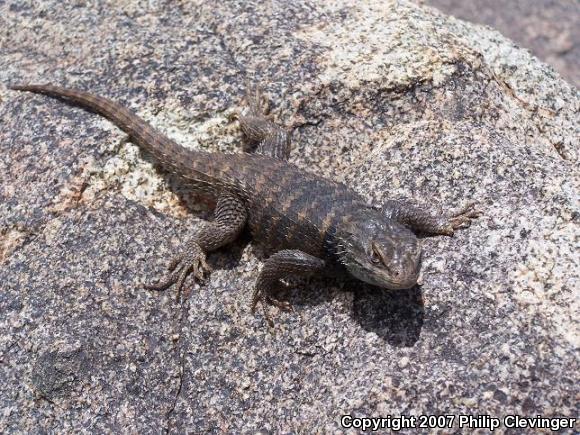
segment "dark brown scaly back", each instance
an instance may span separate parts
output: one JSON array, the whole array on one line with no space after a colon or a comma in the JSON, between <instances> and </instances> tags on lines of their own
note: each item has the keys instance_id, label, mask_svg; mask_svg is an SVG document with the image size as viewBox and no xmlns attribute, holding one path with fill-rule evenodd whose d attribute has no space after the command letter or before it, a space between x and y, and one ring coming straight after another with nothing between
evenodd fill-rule
<instances>
[{"instance_id":1,"label":"dark brown scaly back","mask_svg":"<svg viewBox=\"0 0 580 435\"><path fill-rule=\"evenodd\" d=\"M135 143L152 155L164 168L180 177L191 189L217 195L224 191L235 193L247 204L248 224L256 240L267 247L284 248L297 248L313 255L325 255L328 247L332 248L334 231L337 225L349 215L354 207L360 207L362 200L356 193L342 184L333 182L302 170L288 162L257 154L226 154L197 151L183 147L152 127L145 121L130 110L111 100L84 92L48 85L12 86L13 90L28 91L64 99L104 116L129 135Z\"/></svg>"},{"instance_id":2,"label":"dark brown scaly back","mask_svg":"<svg viewBox=\"0 0 580 435\"><path fill-rule=\"evenodd\" d=\"M332 250L336 227L351 214L352 209L363 204L362 198L342 184L331 181L302 170L287 162L272 161L272 164L262 166L262 171L255 180L255 195L250 198L249 217L248 224L256 240L267 248L280 249L299 249L312 255L319 256L332 255Z\"/></svg>"}]
</instances>

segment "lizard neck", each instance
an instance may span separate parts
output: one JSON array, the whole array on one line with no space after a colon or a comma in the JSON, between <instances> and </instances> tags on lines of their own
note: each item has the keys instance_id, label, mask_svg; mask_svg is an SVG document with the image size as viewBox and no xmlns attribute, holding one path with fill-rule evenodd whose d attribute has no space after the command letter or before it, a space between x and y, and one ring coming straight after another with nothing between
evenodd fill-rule
<instances>
[{"instance_id":1,"label":"lizard neck","mask_svg":"<svg viewBox=\"0 0 580 435\"><path fill-rule=\"evenodd\" d=\"M357 216L361 211L368 207L366 204L356 202L342 208L342 213L334 218L325 233L324 242L324 248L327 256L336 262L341 264L345 264L345 259L344 255L347 253L350 242L349 240L352 236L350 229L353 222L357 221Z\"/></svg>"}]
</instances>

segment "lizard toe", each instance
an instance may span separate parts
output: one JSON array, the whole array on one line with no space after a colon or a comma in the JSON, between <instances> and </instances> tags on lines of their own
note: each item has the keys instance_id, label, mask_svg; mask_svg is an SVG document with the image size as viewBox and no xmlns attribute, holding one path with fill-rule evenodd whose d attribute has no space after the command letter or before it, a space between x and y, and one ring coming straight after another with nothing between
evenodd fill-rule
<instances>
[{"instance_id":1,"label":"lizard toe","mask_svg":"<svg viewBox=\"0 0 580 435\"><path fill-rule=\"evenodd\" d=\"M448 222L451 229L450 233L447 235L452 235L455 229L464 228L469 226L473 220L477 218L482 215L482 211L476 207L476 202L470 201L462 207L454 211L450 214Z\"/></svg>"},{"instance_id":2,"label":"lizard toe","mask_svg":"<svg viewBox=\"0 0 580 435\"><path fill-rule=\"evenodd\" d=\"M176 285L177 295L178 302L184 288L187 277L191 274L198 280L204 280L204 271L210 271L211 269L206 261L205 254L199 245L194 242L190 242L184 252L172 258L168 266L168 274L157 283L151 284L146 284L145 288L149 290L164 291L174 284ZM189 292L183 292L184 296L188 296Z\"/></svg>"},{"instance_id":3,"label":"lizard toe","mask_svg":"<svg viewBox=\"0 0 580 435\"><path fill-rule=\"evenodd\" d=\"M268 303L276 307L282 311L287 312L291 312L293 311L293 307L291 303L287 301L282 301L268 296L267 301Z\"/></svg>"},{"instance_id":4,"label":"lizard toe","mask_svg":"<svg viewBox=\"0 0 580 435\"><path fill-rule=\"evenodd\" d=\"M177 281L177 273L173 272L167 275L156 283L152 283L146 284L145 283L144 288L148 290L163 291L167 289Z\"/></svg>"}]
</instances>

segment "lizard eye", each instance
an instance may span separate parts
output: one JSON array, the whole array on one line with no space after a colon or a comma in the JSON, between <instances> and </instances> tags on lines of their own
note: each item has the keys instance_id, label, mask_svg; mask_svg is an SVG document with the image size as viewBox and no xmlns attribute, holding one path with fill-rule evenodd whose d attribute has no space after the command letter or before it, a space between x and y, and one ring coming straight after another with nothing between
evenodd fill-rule
<instances>
[{"instance_id":1,"label":"lizard eye","mask_svg":"<svg viewBox=\"0 0 580 435\"><path fill-rule=\"evenodd\" d=\"M374 242L371 245L371 252L370 259L372 263L377 264L381 263L381 259L380 252Z\"/></svg>"}]
</instances>

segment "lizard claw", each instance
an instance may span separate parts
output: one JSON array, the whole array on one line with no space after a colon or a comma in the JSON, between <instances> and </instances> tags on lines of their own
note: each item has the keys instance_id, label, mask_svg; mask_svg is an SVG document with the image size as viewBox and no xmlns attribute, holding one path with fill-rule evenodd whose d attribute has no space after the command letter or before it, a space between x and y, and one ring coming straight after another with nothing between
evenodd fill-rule
<instances>
[{"instance_id":1,"label":"lizard claw","mask_svg":"<svg viewBox=\"0 0 580 435\"><path fill-rule=\"evenodd\" d=\"M262 307L264 317L270 328L274 328L274 324L268 311L268 307L266 303L266 297L257 289L256 289L252 300L250 309L252 314L254 314L257 307L258 303L260 303Z\"/></svg>"},{"instance_id":2,"label":"lizard claw","mask_svg":"<svg viewBox=\"0 0 580 435\"><path fill-rule=\"evenodd\" d=\"M287 301L280 300L273 297L263 290L256 288L252 301L251 306L251 313L254 314L258 303L260 303L262 307L264 317L269 326L270 327L274 327L274 323L269 313L268 309L268 305L272 305L276 307L280 310L286 312L293 312L293 307L291 303Z\"/></svg>"},{"instance_id":3,"label":"lizard claw","mask_svg":"<svg viewBox=\"0 0 580 435\"><path fill-rule=\"evenodd\" d=\"M476 208L476 203L473 201L471 201L462 207L450 213L448 217L448 224L445 230L445 234L449 235L453 235L455 230L461 228L467 227L471 224L472 220L477 218L483 214L482 211Z\"/></svg>"},{"instance_id":4,"label":"lizard claw","mask_svg":"<svg viewBox=\"0 0 580 435\"><path fill-rule=\"evenodd\" d=\"M145 288L149 290L164 291L172 285L176 283L177 293L177 299L179 300L185 281L188 275L192 274L197 280L203 280L205 272L211 271L211 267L207 264L205 254L197 242L190 242L184 252L172 258L168 266L168 274L156 284L146 284Z\"/></svg>"},{"instance_id":5,"label":"lizard claw","mask_svg":"<svg viewBox=\"0 0 580 435\"><path fill-rule=\"evenodd\" d=\"M227 115L227 118L229 122L233 122L239 120L243 115L242 111L238 109L234 109L232 112Z\"/></svg>"},{"instance_id":6,"label":"lizard claw","mask_svg":"<svg viewBox=\"0 0 580 435\"><path fill-rule=\"evenodd\" d=\"M287 312L291 312L293 311L293 307L291 303L287 301L282 301L268 296L266 299L269 304L273 305L282 311Z\"/></svg>"},{"instance_id":7,"label":"lizard claw","mask_svg":"<svg viewBox=\"0 0 580 435\"><path fill-rule=\"evenodd\" d=\"M249 112L254 115L266 115L270 112L269 102L268 98L264 94L262 88L258 85L252 85L249 81L246 84L246 94L244 98L246 104L247 104Z\"/></svg>"}]
</instances>

